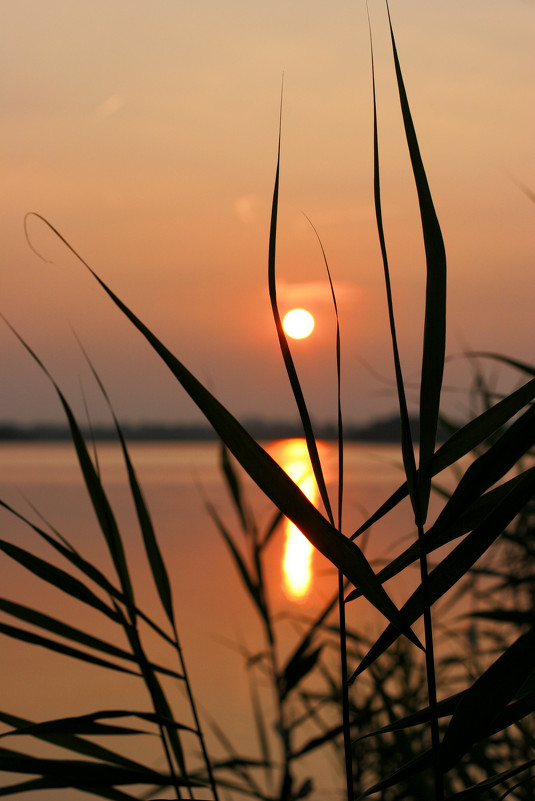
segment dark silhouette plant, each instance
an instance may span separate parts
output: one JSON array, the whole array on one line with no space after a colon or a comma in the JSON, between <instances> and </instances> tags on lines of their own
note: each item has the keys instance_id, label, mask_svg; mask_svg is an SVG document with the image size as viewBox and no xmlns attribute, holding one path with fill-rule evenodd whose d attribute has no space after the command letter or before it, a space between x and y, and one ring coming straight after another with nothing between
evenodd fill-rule
<instances>
[{"instance_id":1,"label":"dark silhouette plant","mask_svg":"<svg viewBox=\"0 0 535 801\"><path fill-rule=\"evenodd\" d=\"M2 612L25 626L1 623L0 634L108 669L139 677L152 709L95 710L83 715L36 722L2 710L0 718L10 729L1 736L10 742L24 734L70 750L76 759L39 758L6 746L0 749L0 770L36 777L0 789L3 796L39 789L76 788L101 797L123 801L135 797L119 787L146 785L149 797L168 790L176 799L196 797L198 787L216 799L219 785L258 798L288 801L310 795L312 783L295 781L294 766L301 755L342 738L346 798L420 799L529 798L534 760L517 744L531 742L532 732L525 720L534 709L535 629L530 605L506 608L513 631L493 640L493 648L453 693L437 667L432 606L472 577L477 565L484 565L489 578L519 585L532 604L530 579L486 564L500 536L510 545L509 555L525 548L525 531L532 533L532 507L535 479L530 453L535 441L535 377L481 412L435 450L445 352L446 269L444 246L414 128L392 29L389 21L399 100L419 204L426 259L425 321L423 334L418 448L412 441L395 322L380 191L378 119L374 85L374 191L376 216L385 277L401 427L405 483L350 537L342 532L341 508L333 515L309 414L279 316L276 293L276 244L280 164L280 134L269 238L268 279L273 315L284 361L298 408L325 512L318 511L270 455L90 267L57 229L40 214L28 215L26 222L41 221L76 257L151 347L215 429L226 449L276 507L276 518L286 515L339 572L338 595L319 618L307 626L290 659L281 663L262 573L262 550L272 533L249 531L254 568L247 567L233 538L212 510L260 617L268 647L266 665L275 693L281 759L231 757L219 763L208 755L180 647L167 571L119 424L115 423L148 560L166 621L162 626L139 608L127 561L127 544L118 527L98 465L63 394L34 352L20 340L53 384L66 417L85 485L116 572L111 581L60 533L35 524L4 502L4 509L23 520L65 562L62 568L12 543L0 541L4 557L13 560L46 583L99 612L120 631L128 647L121 648L111 639L84 631L38 609L10 600L1 600ZM409 496L416 530L415 541L376 573L359 544L362 534ZM158 735L166 768L154 769L86 737L114 734L144 737L149 731ZM345 609L362 596L385 620L384 632L371 643L346 628ZM433 478L470 454L474 457L432 523L427 518ZM299 725L288 717L288 707L299 699L302 723L317 723L321 709L340 705L340 719L296 746L294 734ZM385 582L418 564L420 584L399 610L392 601ZM167 676L184 686L190 709L188 719L176 720L161 677ZM148 628L169 646L175 667L154 662L144 644ZM303 684L312 673L321 676L328 689L315 699ZM331 651L333 631L337 634L341 669L324 662L324 654ZM264 791L256 778L257 769L271 774L276 768L279 779ZM339 404L338 417L341 489L343 427ZM328 613L338 603L339 624L328 623ZM423 619L423 645L411 627ZM486 617L496 623L499 610L486 609ZM259 735L266 742L260 715L256 716ZM191 753L201 750L201 761L193 763ZM227 480L236 473L225 461ZM245 529L252 524L241 508ZM234 779L221 777L229 769ZM134 726L122 726L127 717Z\"/></svg>"}]
</instances>

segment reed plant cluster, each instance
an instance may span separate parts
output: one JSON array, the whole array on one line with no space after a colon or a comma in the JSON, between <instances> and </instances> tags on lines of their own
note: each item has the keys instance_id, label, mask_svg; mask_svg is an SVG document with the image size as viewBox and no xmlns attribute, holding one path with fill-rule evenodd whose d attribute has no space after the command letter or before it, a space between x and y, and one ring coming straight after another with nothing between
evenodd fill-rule
<instances>
[{"instance_id":1,"label":"reed plant cluster","mask_svg":"<svg viewBox=\"0 0 535 801\"><path fill-rule=\"evenodd\" d=\"M352 535L343 534L343 419L338 401L339 492L335 505L329 496L310 416L279 315L276 282L276 246L279 181L280 136L269 237L268 282L274 320L284 362L298 409L323 509L318 511L260 444L108 286L48 221L36 214L78 258L115 305L145 339L216 430L222 444L221 468L240 521L241 533L234 532L211 504L207 509L225 541L258 619L265 647L248 655L258 754L243 754L233 748L220 722L211 725L224 756L209 754L182 652L174 611L171 580L121 428L110 405L152 577L161 603L162 620L153 620L138 604L126 556L128 544L117 523L90 439L86 440L66 398L36 354L18 337L54 386L67 420L87 491L115 569L113 580L71 544L69 537L1 502L6 511L24 521L55 555L49 561L5 539L0 542L3 562L15 561L39 579L98 612L117 633L102 637L14 600L1 599L3 647L10 637L107 670L136 675L147 692L150 709L93 709L82 715L40 721L24 719L2 705L0 719L5 726L0 749L0 771L24 775L22 780L0 787L1 797L45 789L74 788L105 799L255 798L264 801L285 801L316 797L313 778L301 773L304 757L327 748L340 766L341 782L328 794L330 798L426 801L430 799L533 799L533 713L535 709L534 514L535 369L499 355L525 382L507 396L496 397L480 382L481 409L437 448L436 438L445 355L446 263L444 243L420 153L391 27L392 52L406 139L418 196L426 261L425 323L422 352L419 439L413 442L397 338L386 239L383 227L377 115L374 84L374 201L385 280L400 420L404 478L396 492ZM294 523L338 572L338 590L315 620L302 620L290 656L281 656L277 619L266 588L265 552L285 516ZM367 558L362 543L378 522L409 497L415 541L377 571ZM477 599L466 634L444 656L432 607L441 599L469 592ZM106 744L110 735L137 738L157 736L165 767L152 767ZM346 610L359 599L371 605L385 621L384 631L374 641L346 625ZM258 526L244 493L239 471L244 471L273 503L273 516L267 527ZM444 492L440 514L429 520L429 501L438 476L471 457L452 491ZM419 584L400 609L391 599L386 582L417 565ZM62 748L62 758L38 757L16 746L23 736ZM164 665L154 658L146 644L156 638L166 644L171 659ZM170 700L169 683L182 686L186 705L178 716ZM261 683L270 687L275 720L267 719L259 696ZM341 340L337 324L336 357L339 369ZM335 313L336 297L325 257Z\"/></svg>"}]
</instances>

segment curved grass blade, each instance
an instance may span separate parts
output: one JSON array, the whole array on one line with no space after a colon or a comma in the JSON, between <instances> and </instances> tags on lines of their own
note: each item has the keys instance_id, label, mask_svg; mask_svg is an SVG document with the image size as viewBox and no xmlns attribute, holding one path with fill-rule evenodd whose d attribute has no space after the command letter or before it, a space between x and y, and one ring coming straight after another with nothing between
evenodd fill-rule
<instances>
[{"instance_id":1,"label":"curved grass blade","mask_svg":"<svg viewBox=\"0 0 535 801\"><path fill-rule=\"evenodd\" d=\"M28 526L43 539L84 574L104 590L113 598L128 606L128 602L123 593L111 584L101 571L81 556L59 532L55 532L62 542L59 542L12 507L0 500L0 505ZM174 640L167 634L142 611L134 605L135 614L141 618L155 631L170 644L176 646Z\"/></svg>"},{"instance_id":2,"label":"curved grass blade","mask_svg":"<svg viewBox=\"0 0 535 801\"><path fill-rule=\"evenodd\" d=\"M173 714L161 685L145 653L136 626L123 626L129 640L132 651L140 670L146 687L150 695L154 711L159 719L173 721ZM173 724L164 723L159 725L161 741L173 780L169 783L175 790L177 798L181 798L179 788L184 784L188 785L187 772L183 749L177 729ZM176 773L169 748L171 749L180 773L180 778ZM198 729L199 736L202 741L202 735ZM189 789L190 798L194 797Z\"/></svg>"},{"instance_id":3,"label":"curved grass blade","mask_svg":"<svg viewBox=\"0 0 535 801\"><path fill-rule=\"evenodd\" d=\"M449 770L460 760L473 744L481 738L499 714L503 712L514 696L535 668L535 628L532 629L519 637L476 681L466 692L455 711L441 743L440 760L444 770Z\"/></svg>"},{"instance_id":4,"label":"curved grass blade","mask_svg":"<svg viewBox=\"0 0 535 801\"><path fill-rule=\"evenodd\" d=\"M249 531L250 525L250 514L244 500L241 484L238 475L233 466L227 449L224 443L221 443L220 454L220 463L223 475L241 523L242 529L246 535Z\"/></svg>"},{"instance_id":5,"label":"curved grass blade","mask_svg":"<svg viewBox=\"0 0 535 801\"><path fill-rule=\"evenodd\" d=\"M432 475L434 476L468 454L487 439L496 431L505 425L523 408L535 398L535 378L465 425L449 438L435 453L432 460ZM383 517L408 495L407 483L403 483L393 494L352 536L352 540L363 533L372 525Z\"/></svg>"},{"instance_id":6,"label":"curved grass blade","mask_svg":"<svg viewBox=\"0 0 535 801\"><path fill-rule=\"evenodd\" d=\"M19 547L4 540L0 540L0 550L38 577L67 594L101 612L115 622L120 622L120 617L117 611L108 606L83 583L63 570Z\"/></svg>"},{"instance_id":7,"label":"curved grass blade","mask_svg":"<svg viewBox=\"0 0 535 801\"><path fill-rule=\"evenodd\" d=\"M253 797L267 800L267 796L262 793L259 785L253 775L247 768L252 767L262 767L266 768L270 767L270 763L263 760L244 760L239 757L239 753L227 735L214 719L210 718L208 722L211 729L214 735L228 755L228 759L221 759L213 762L213 769L216 771L232 766L234 775L240 777L247 787L230 783L219 776L218 783L223 787L235 789L240 792L248 793Z\"/></svg>"},{"instance_id":8,"label":"curved grass blade","mask_svg":"<svg viewBox=\"0 0 535 801\"><path fill-rule=\"evenodd\" d=\"M6 624L0 623L0 633L30 644L40 646L64 655L73 657L91 664L139 677L140 674L127 668L114 663L92 655L86 652L66 645L26 630Z\"/></svg>"},{"instance_id":9,"label":"curved grass blade","mask_svg":"<svg viewBox=\"0 0 535 801\"><path fill-rule=\"evenodd\" d=\"M431 488L431 462L435 448L445 356L446 328L446 256L442 234L432 199L412 119L398 56L389 10L388 16L399 96L406 136L419 203L427 268L424 333L420 398L420 445L418 483L421 523L425 523Z\"/></svg>"},{"instance_id":10,"label":"curved grass blade","mask_svg":"<svg viewBox=\"0 0 535 801\"><path fill-rule=\"evenodd\" d=\"M296 688L302 679L306 677L314 667L318 660L324 644L321 644L312 650L306 647L300 649L291 656L282 670L279 680L280 686L281 699L283 699L290 693L292 689Z\"/></svg>"},{"instance_id":11,"label":"curved grass blade","mask_svg":"<svg viewBox=\"0 0 535 801\"><path fill-rule=\"evenodd\" d=\"M26 793L34 790L53 789L57 787L55 782L45 778L40 778L19 783L15 785L10 785L7 787L0 788L0 795L11 796L21 793ZM101 789L103 788L83 788L85 792L98 797L107 799L110 801L138 801L138 797L113 788Z\"/></svg>"},{"instance_id":12,"label":"curved grass blade","mask_svg":"<svg viewBox=\"0 0 535 801\"><path fill-rule=\"evenodd\" d=\"M334 519L321 465L315 436L307 407L280 316L278 308L275 276L279 183L280 175L280 160L282 113L282 92L281 100L276 171L272 202L269 241L268 260L268 284L271 307L281 351L286 370L304 431L308 451L316 483L329 521L334 527Z\"/></svg>"},{"instance_id":13,"label":"curved grass blade","mask_svg":"<svg viewBox=\"0 0 535 801\"><path fill-rule=\"evenodd\" d=\"M377 573L379 581L384 582L394 577L418 559L422 546L426 555L462 536L480 525L518 484L524 481L525 471L482 495L476 499L468 509L453 522L446 526L434 524L426 533L422 543L413 543L403 552ZM347 603L361 596L357 591L353 591L346 598Z\"/></svg>"},{"instance_id":14,"label":"curved grass blade","mask_svg":"<svg viewBox=\"0 0 535 801\"><path fill-rule=\"evenodd\" d=\"M531 692L508 705L492 722L487 728L481 731L480 740L502 731L509 726L517 722L535 711L535 692ZM431 715L429 706L419 711L406 716L375 731L367 733L356 738L355 742L379 735L423 724L429 722ZM468 691L464 690L438 702L437 709L440 717L452 716L460 701Z\"/></svg>"},{"instance_id":15,"label":"curved grass blade","mask_svg":"<svg viewBox=\"0 0 535 801\"><path fill-rule=\"evenodd\" d=\"M425 708L397 720L374 731L366 733L357 737L353 742L356 742L376 736L409 728L429 722L431 718L431 712L429 706ZM437 712L440 718L452 715L459 702L460 698L464 695L464 691L455 694L437 703Z\"/></svg>"},{"instance_id":16,"label":"curved grass blade","mask_svg":"<svg viewBox=\"0 0 535 801\"><path fill-rule=\"evenodd\" d=\"M266 722L256 683L250 673L249 680L251 704L253 713L258 744L262 759L266 766L265 773L265 778L269 793L272 794L273 786L272 772L273 770L273 761L271 753L269 737L266 727Z\"/></svg>"},{"instance_id":17,"label":"curved grass blade","mask_svg":"<svg viewBox=\"0 0 535 801\"><path fill-rule=\"evenodd\" d=\"M170 777L153 769L145 768L129 768L115 765L75 760L62 760L33 757L1 747L0 752L0 770L26 774L40 774L51 782L50 787L70 787L81 789L99 787L108 787L118 784L155 784L166 786L170 785ZM190 784L197 785L197 782L184 782L183 785Z\"/></svg>"},{"instance_id":18,"label":"curved grass blade","mask_svg":"<svg viewBox=\"0 0 535 801\"><path fill-rule=\"evenodd\" d=\"M346 784L348 795L348 801L354 799L353 756L351 752L348 672L346 626L346 613L344 596L345 584L342 572L338 570L338 601L340 636L340 651L342 702L342 711L344 742L344 751L346 770ZM342 531L343 494L344 486L344 451L343 422L341 400L341 344L339 318L336 297L326 254L320 237L315 227L307 216L307 219L313 230L320 246L329 283L335 316L336 324L336 360L337 382L337 432L338 454L338 496L337 519L338 530Z\"/></svg>"},{"instance_id":19,"label":"curved grass blade","mask_svg":"<svg viewBox=\"0 0 535 801\"><path fill-rule=\"evenodd\" d=\"M264 621L266 617L266 612L262 596L259 585L251 575L240 552L223 522L212 504L206 501L205 506L208 513L214 522L228 547L243 583L250 597L257 608Z\"/></svg>"},{"instance_id":20,"label":"curved grass blade","mask_svg":"<svg viewBox=\"0 0 535 801\"><path fill-rule=\"evenodd\" d=\"M47 369L31 348L7 321L3 318L12 332L45 374L52 384L59 398L68 422L71 436L88 493L105 539L124 593L128 600L131 612L134 605L133 590L128 570L123 546L119 530L98 473L91 459L82 434L70 407L60 389Z\"/></svg>"},{"instance_id":21,"label":"curved grass blade","mask_svg":"<svg viewBox=\"0 0 535 801\"><path fill-rule=\"evenodd\" d=\"M87 716L79 716L53 720L35 724L12 731L0 733L0 738L19 735L29 735L39 737L43 735L76 735L95 736L118 735L122 736L137 735L149 735L147 731L124 726L103 724Z\"/></svg>"},{"instance_id":22,"label":"curved grass blade","mask_svg":"<svg viewBox=\"0 0 535 801\"><path fill-rule=\"evenodd\" d=\"M465 575L475 563L488 549L533 495L535 491L535 468L531 468L522 477L499 504L494 507L485 520L476 528L439 563L428 576L429 603L433 604L439 599ZM352 676L351 682L380 656L395 640L399 634L390 625L377 640ZM413 593L401 609L411 625L423 613L426 601L420 585Z\"/></svg>"},{"instance_id":23,"label":"curved grass blade","mask_svg":"<svg viewBox=\"0 0 535 801\"><path fill-rule=\"evenodd\" d=\"M337 522L339 531L342 531L342 518L344 479L344 444L343 419L341 401L341 341L338 309L334 287L331 274L326 255L320 236L310 219L305 215L317 238L321 251L329 283L335 316L336 324L336 360L337 382L337 431L338 453L338 517Z\"/></svg>"},{"instance_id":24,"label":"curved grass blade","mask_svg":"<svg viewBox=\"0 0 535 801\"><path fill-rule=\"evenodd\" d=\"M396 385L400 415L402 456L407 482L408 492L416 518L420 519L419 506L416 488L417 473L408 411L397 336L390 276L390 272L384 230L381 197L380 163L379 154L376 88L373 44L370 20L368 14L372 78L373 114L374 182L374 202L377 227L384 273L390 331L393 353Z\"/></svg>"},{"instance_id":25,"label":"curved grass blade","mask_svg":"<svg viewBox=\"0 0 535 801\"><path fill-rule=\"evenodd\" d=\"M128 710L103 710L87 714L67 717L40 723L32 723L28 722L24 725L18 725L15 731L2 733L0 737L15 735L30 735L44 739L44 735L73 734L114 734L118 733L150 735L146 730L134 729L130 727L112 726L100 723L98 721L128 717L173 727L178 730L184 730L196 734L196 730L189 726L155 714ZM135 767L143 767L136 763ZM0 713L2 719L6 718Z\"/></svg>"},{"instance_id":26,"label":"curved grass blade","mask_svg":"<svg viewBox=\"0 0 535 801\"><path fill-rule=\"evenodd\" d=\"M40 732L31 731L30 734L36 738L65 749L91 758L138 769L145 769L145 766L139 763L100 745L71 734L47 734ZM19 729L28 729L34 726L40 726L29 720L0 711L0 721L10 726L14 727L14 731L6 732L2 736L16 735Z\"/></svg>"},{"instance_id":27,"label":"curved grass blade","mask_svg":"<svg viewBox=\"0 0 535 801\"><path fill-rule=\"evenodd\" d=\"M78 343L110 410L120 444L127 472L131 494L133 499L140 528L146 552L156 589L165 612L174 630L176 628L170 582L163 558L159 547L149 511L144 498L143 493L133 466L123 433L107 392L98 374L81 343Z\"/></svg>"},{"instance_id":28,"label":"curved grass blade","mask_svg":"<svg viewBox=\"0 0 535 801\"><path fill-rule=\"evenodd\" d=\"M265 530L264 534L258 546L260 552L266 546L276 532L278 528L283 521L284 517L280 511L276 510L273 515Z\"/></svg>"},{"instance_id":29,"label":"curved grass blade","mask_svg":"<svg viewBox=\"0 0 535 801\"><path fill-rule=\"evenodd\" d=\"M417 638L405 625L395 606L377 580L371 567L362 552L345 538L326 520L282 469L250 435L228 411L160 341L113 292L52 225L41 215L32 213L54 233L87 269L114 303L146 339L205 416L231 452L261 490L272 500L276 507L298 527L315 547L340 570L354 585L359 587L369 602L390 620L395 621L406 636L414 642Z\"/></svg>"},{"instance_id":30,"label":"curved grass blade","mask_svg":"<svg viewBox=\"0 0 535 801\"><path fill-rule=\"evenodd\" d=\"M535 758L520 765L496 775L492 776L475 786L463 791L456 793L449 798L448 801L467 801L470 799L487 794L488 790L500 784L502 784L509 779L535 766Z\"/></svg>"},{"instance_id":31,"label":"curved grass blade","mask_svg":"<svg viewBox=\"0 0 535 801\"><path fill-rule=\"evenodd\" d=\"M78 342L111 412L121 447L127 471L130 487L147 556L156 588L165 612L172 627L175 647L177 651L182 674L174 674L184 680L187 694L202 752L214 799L218 801L218 793L204 739L195 701L187 673L184 657L180 646L173 605L171 587L166 567L158 544L150 515L130 457L122 431L110 400L97 372L80 342ZM154 673L163 671L146 659L137 633L130 638L134 653L139 663L156 711L171 716L171 711ZM177 726L165 724L159 728L170 767L173 771L165 740L167 735L182 776L186 777L186 768L182 746L177 731ZM181 795L175 782L176 794Z\"/></svg>"},{"instance_id":32,"label":"curved grass blade","mask_svg":"<svg viewBox=\"0 0 535 801\"><path fill-rule=\"evenodd\" d=\"M399 96L407 141L419 200L427 265L427 278L421 387L420 392L420 448L419 459L420 471L416 472L415 458L395 332L394 318L381 213L376 101L375 96L375 77L373 81L374 109L374 182L377 224L379 229L388 299L391 334L393 344L402 433L402 451L408 487L418 532L418 541L422 543L431 487L431 460L435 447L445 350L446 272L445 256L441 234L431 198L407 99L397 53L387 0L387 9ZM434 658L433 629L430 610L427 559L422 549L419 557L422 593L424 598L424 627L426 672L430 708L434 711L431 723L431 735L434 758L435 790L437 801L443 801L443 787L436 760L439 742L438 719L436 714L437 698Z\"/></svg>"},{"instance_id":33,"label":"curved grass blade","mask_svg":"<svg viewBox=\"0 0 535 801\"><path fill-rule=\"evenodd\" d=\"M435 526L447 526L465 512L472 503L484 492L503 477L510 469L514 468L520 459L535 443L535 405L528 408L521 417L514 421L495 443L485 452L478 457L468 468L435 522Z\"/></svg>"},{"instance_id":34,"label":"curved grass blade","mask_svg":"<svg viewBox=\"0 0 535 801\"><path fill-rule=\"evenodd\" d=\"M432 767L433 763L433 752L429 749L410 760L405 765L367 789L357 797L356 801L369 797L369 796L405 781Z\"/></svg>"},{"instance_id":35,"label":"curved grass blade","mask_svg":"<svg viewBox=\"0 0 535 801\"><path fill-rule=\"evenodd\" d=\"M85 483L120 582L123 592L127 599L127 607L133 624L131 628L124 619L120 619L126 634L130 641L134 657L153 702L155 711L166 717L172 717L171 711L152 668L144 653L135 625L135 611L133 590L127 566L125 554L120 533L98 473L88 453L84 439L68 404L56 383L42 363L20 336L9 326L15 335L45 373L53 385L61 402L69 424L71 435ZM161 728L161 739L173 779L171 783L175 788L178 799L180 797L179 785L186 782L186 771L182 747L176 730L171 727ZM96 662L95 658L40 637L18 630L14 633L13 627L9 627L12 631L12 635L53 649L89 661ZM169 752L167 739L175 756L182 778L178 781ZM97 663L107 665L104 661L99 659ZM123 668L114 667L129 673ZM2 630L6 631L5 625Z\"/></svg>"},{"instance_id":36,"label":"curved grass blade","mask_svg":"<svg viewBox=\"0 0 535 801\"><path fill-rule=\"evenodd\" d=\"M56 634L77 643L128 661L136 661L132 654L125 650L72 626L68 625L57 619L21 604L0 598L0 609L18 619L31 624L51 633ZM163 666L150 664L154 670L177 679L184 679L183 675Z\"/></svg>"},{"instance_id":37,"label":"curved grass blade","mask_svg":"<svg viewBox=\"0 0 535 801\"><path fill-rule=\"evenodd\" d=\"M470 352L466 354L469 358L486 358L498 361L529 375L535 376L535 367L529 364L500 354L489 352Z\"/></svg>"},{"instance_id":38,"label":"curved grass blade","mask_svg":"<svg viewBox=\"0 0 535 801\"><path fill-rule=\"evenodd\" d=\"M535 610L505 609L501 607L499 608L491 608L486 610L471 612L468 616L473 619L490 620L489 621L511 623L517 627L522 627L526 625L535 625Z\"/></svg>"}]
</instances>

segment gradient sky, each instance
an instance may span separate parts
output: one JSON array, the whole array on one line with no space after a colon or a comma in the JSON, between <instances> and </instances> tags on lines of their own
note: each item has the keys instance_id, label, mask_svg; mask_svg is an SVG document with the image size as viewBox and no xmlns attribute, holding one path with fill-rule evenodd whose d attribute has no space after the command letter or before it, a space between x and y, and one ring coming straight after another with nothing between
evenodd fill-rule
<instances>
[{"instance_id":1,"label":"gradient sky","mask_svg":"<svg viewBox=\"0 0 535 801\"><path fill-rule=\"evenodd\" d=\"M199 419L195 409L152 352L67 251L34 218L28 222L32 243L52 263L41 262L24 241L23 218L31 210L46 216L122 298L237 416L295 417L294 408L278 349L267 293L267 254L270 206L275 170L281 76L285 73L278 256L280 312L302 305L316 314L315 335L292 346L313 415L322 420L335 418L334 319L320 249L303 211L317 227L327 253L340 308L346 418L360 422L395 409L383 277L372 206L372 113L369 47L365 3L345 0L224 0L91 0L5 0L1 5L2 270L0 310L37 351L78 410L82 409L80 381L96 420L106 416L71 329L75 330L99 371L122 421ZM428 177L445 238L449 269L448 353L453 356L468 348L498 351L525 360L533 360L533 204L517 184L534 187L534 3L523 0L455 0L445 3L392 0L391 11L405 80ZM416 200L400 118L384 3L370 0L377 74L384 213L403 363L408 381L418 381L425 263ZM61 420L59 403L37 368L6 327L0 335L2 374L0 420ZM455 358L447 366L445 408L462 415L471 370Z\"/></svg>"}]
</instances>

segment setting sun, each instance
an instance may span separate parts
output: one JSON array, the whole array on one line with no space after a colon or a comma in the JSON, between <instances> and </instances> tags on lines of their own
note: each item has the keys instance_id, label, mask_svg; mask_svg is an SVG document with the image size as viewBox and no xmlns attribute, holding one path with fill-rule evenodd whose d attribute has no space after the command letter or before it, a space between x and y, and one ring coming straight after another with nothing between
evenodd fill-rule
<instances>
[{"instance_id":1,"label":"setting sun","mask_svg":"<svg viewBox=\"0 0 535 801\"><path fill-rule=\"evenodd\" d=\"M306 310L297 308L290 311L286 314L283 320L283 329L287 335L295 339L302 339L308 337L313 331L315 323L313 316Z\"/></svg>"}]
</instances>

